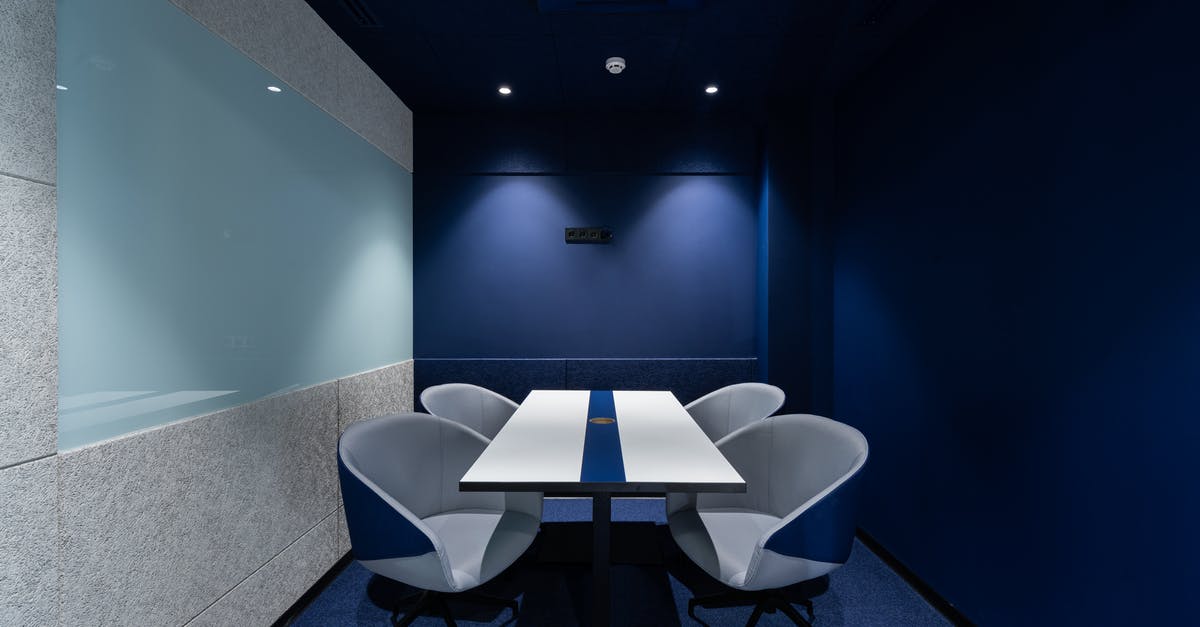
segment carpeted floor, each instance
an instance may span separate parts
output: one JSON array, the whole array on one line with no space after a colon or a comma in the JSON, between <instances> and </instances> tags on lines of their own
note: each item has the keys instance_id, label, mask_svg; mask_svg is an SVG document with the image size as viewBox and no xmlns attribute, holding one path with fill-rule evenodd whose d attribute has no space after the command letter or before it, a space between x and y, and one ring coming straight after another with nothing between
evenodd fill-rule
<instances>
[{"instance_id":1,"label":"carpeted floor","mask_svg":"<svg viewBox=\"0 0 1200 627\"><path fill-rule=\"evenodd\" d=\"M657 626L699 625L687 615L687 601L695 595L715 594L725 589L685 559L666 532L662 499L613 499L613 521L652 521L660 526L641 525L660 543L662 559L657 560L658 547L650 547L651 559L642 560L635 556L627 562L663 562L644 565L615 564L612 568L613 624ZM950 624L861 543L856 542L851 557L845 565L824 578L787 590L798 598L809 596L815 605L815 627L866 626L946 625ZM590 563L553 563L540 548L541 539L507 572L477 590L485 595L519 599L521 616L514 622L507 610L451 602L451 608L459 625L542 625L560 627L587 625L590 608ZM290 624L307 627L390 625L391 611L397 600L414 592L412 588L375 575L353 561ZM590 522L591 504L589 499L546 499L543 520L547 523ZM745 625L752 608L697 609L697 616L711 627ZM791 625L790 621L780 613L764 615L759 625ZM424 615L413 624L423 626L444 624L440 618ZM619 562L618 535L614 528L613 552ZM587 555L588 546L576 547L580 555Z\"/></svg>"}]
</instances>

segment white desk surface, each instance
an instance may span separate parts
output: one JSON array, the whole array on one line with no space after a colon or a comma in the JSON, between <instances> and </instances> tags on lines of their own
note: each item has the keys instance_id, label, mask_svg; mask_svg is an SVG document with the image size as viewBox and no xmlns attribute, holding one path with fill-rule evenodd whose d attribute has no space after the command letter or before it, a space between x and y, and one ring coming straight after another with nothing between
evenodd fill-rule
<instances>
[{"instance_id":1,"label":"white desk surface","mask_svg":"<svg viewBox=\"0 0 1200 627\"><path fill-rule=\"evenodd\" d=\"M669 391L613 391L612 396L616 422L607 426L592 425L592 429L617 429L620 446L615 443L610 432L604 433L610 444L597 446L595 436L589 444L588 457L624 471L623 481L607 475L603 481L595 481L596 475L581 478L584 462L590 391L566 390L535 390L529 395L460 481L461 491L622 492L745 492L746 483Z\"/></svg>"}]
</instances>

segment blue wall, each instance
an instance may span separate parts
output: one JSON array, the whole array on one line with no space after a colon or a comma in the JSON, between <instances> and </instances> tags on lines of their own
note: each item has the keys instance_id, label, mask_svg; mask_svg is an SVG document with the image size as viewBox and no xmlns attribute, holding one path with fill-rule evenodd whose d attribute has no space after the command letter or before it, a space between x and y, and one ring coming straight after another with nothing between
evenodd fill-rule
<instances>
[{"instance_id":1,"label":"blue wall","mask_svg":"<svg viewBox=\"0 0 1200 627\"><path fill-rule=\"evenodd\" d=\"M755 127L735 121L708 119L538 117L480 121L470 116L422 116L414 141L421 158L414 184L415 228L414 323L415 353L418 358L634 357L639 358L753 357L756 353L757 141ZM611 245L565 245L564 226L612 226L615 236Z\"/></svg>"},{"instance_id":2,"label":"blue wall","mask_svg":"<svg viewBox=\"0 0 1200 627\"><path fill-rule=\"evenodd\" d=\"M422 358L415 362L415 383L418 393L430 386L454 382L466 382L485 387L519 402L533 389L569 389L670 390L682 404L688 403L713 390L731 384L755 379L758 368L757 358L699 359L435 359Z\"/></svg>"},{"instance_id":3,"label":"blue wall","mask_svg":"<svg viewBox=\"0 0 1200 627\"><path fill-rule=\"evenodd\" d=\"M1198 481L1200 330L1200 185L1200 111L1197 107L1195 5L1155 3L991 3L943 3L846 94L837 112L839 205L835 281L835 400L837 417L863 429L873 448L861 526L979 624L1193 624L1192 589L1200 576Z\"/></svg>"},{"instance_id":4,"label":"blue wall","mask_svg":"<svg viewBox=\"0 0 1200 627\"><path fill-rule=\"evenodd\" d=\"M763 203L766 214L763 222L765 247L759 252L768 260L765 286L766 332L765 356L760 352L768 382L785 390L788 396L781 412L832 415L832 244L829 225L832 203L833 168L831 163L832 119L829 100L810 99L806 106L777 111L769 116L765 144Z\"/></svg>"}]
</instances>

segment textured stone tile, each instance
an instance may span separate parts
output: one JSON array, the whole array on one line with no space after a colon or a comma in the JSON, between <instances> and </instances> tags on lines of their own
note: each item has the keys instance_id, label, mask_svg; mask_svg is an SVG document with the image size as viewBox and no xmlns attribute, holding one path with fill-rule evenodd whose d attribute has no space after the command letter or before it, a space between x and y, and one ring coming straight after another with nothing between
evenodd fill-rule
<instances>
[{"instance_id":1,"label":"textured stone tile","mask_svg":"<svg viewBox=\"0 0 1200 627\"><path fill-rule=\"evenodd\" d=\"M339 506L336 515L338 519L337 542L337 549L339 559L350 551L351 547L348 532L348 526L345 517L344 507Z\"/></svg>"},{"instance_id":2,"label":"textured stone tile","mask_svg":"<svg viewBox=\"0 0 1200 627\"><path fill-rule=\"evenodd\" d=\"M0 470L0 543L0 625L47 625L57 623L57 598L58 572L56 540L58 535L57 514L58 489L57 476L57 459L53 456Z\"/></svg>"},{"instance_id":3,"label":"textured stone tile","mask_svg":"<svg viewBox=\"0 0 1200 627\"><path fill-rule=\"evenodd\" d=\"M419 395L425 388L446 383L463 382L481 386L503 395L520 404L532 389L563 389L566 385L565 370L567 361L560 359L421 359L416 362L415 379L419 411L425 411L419 402Z\"/></svg>"},{"instance_id":4,"label":"textured stone tile","mask_svg":"<svg viewBox=\"0 0 1200 627\"><path fill-rule=\"evenodd\" d=\"M243 0L239 2L224 0L171 0L175 4L210 30L223 38L410 171L413 167L412 136L412 113L375 73L345 44L303 0Z\"/></svg>"},{"instance_id":5,"label":"textured stone tile","mask_svg":"<svg viewBox=\"0 0 1200 627\"><path fill-rule=\"evenodd\" d=\"M0 117L0 171L53 184L56 179L56 145L55 89L56 59L55 0L22 0L0 3Z\"/></svg>"},{"instance_id":6,"label":"textured stone tile","mask_svg":"<svg viewBox=\"0 0 1200 627\"><path fill-rule=\"evenodd\" d=\"M339 52L328 57L331 65L330 71L336 72L338 77L337 89L331 96L336 104L330 112L411 172L414 166L414 156L412 144L413 114L398 98L384 82L353 52L347 54ZM393 102L401 104L397 108Z\"/></svg>"},{"instance_id":7,"label":"textured stone tile","mask_svg":"<svg viewBox=\"0 0 1200 627\"><path fill-rule=\"evenodd\" d=\"M188 627L246 625L269 625L277 619L333 566L340 557L337 551L337 514L331 514L318 524L188 623Z\"/></svg>"},{"instance_id":8,"label":"textured stone tile","mask_svg":"<svg viewBox=\"0 0 1200 627\"><path fill-rule=\"evenodd\" d=\"M361 420L391 413L403 413L413 411L414 402L413 389L413 360L409 360L393 365L345 378L339 380L339 433L352 423Z\"/></svg>"},{"instance_id":9,"label":"textured stone tile","mask_svg":"<svg viewBox=\"0 0 1200 627\"><path fill-rule=\"evenodd\" d=\"M64 624L184 624L333 512L337 505L335 448L337 417L336 383L327 383L171 425L142 432L60 455L62 502L61 527L62 583L61 610Z\"/></svg>"},{"instance_id":10,"label":"textured stone tile","mask_svg":"<svg viewBox=\"0 0 1200 627\"><path fill-rule=\"evenodd\" d=\"M56 449L57 402L57 299L56 196L55 187L0 175L0 295L0 391L0 467L54 453ZM7 26L0 24L0 36ZM0 136L0 145L8 141ZM12 9L0 9L1 14Z\"/></svg>"}]
</instances>

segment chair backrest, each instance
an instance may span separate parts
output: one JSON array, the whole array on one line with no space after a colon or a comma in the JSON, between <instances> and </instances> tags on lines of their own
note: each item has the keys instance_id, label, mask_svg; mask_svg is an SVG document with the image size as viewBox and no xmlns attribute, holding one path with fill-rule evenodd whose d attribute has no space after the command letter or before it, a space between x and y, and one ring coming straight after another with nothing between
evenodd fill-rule
<instances>
[{"instance_id":1,"label":"chair backrest","mask_svg":"<svg viewBox=\"0 0 1200 627\"><path fill-rule=\"evenodd\" d=\"M472 428L489 439L493 439L519 406L509 399L486 388L464 383L450 383L426 388L420 395L421 403L428 412L454 421Z\"/></svg>"},{"instance_id":2,"label":"chair backrest","mask_svg":"<svg viewBox=\"0 0 1200 627\"><path fill-rule=\"evenodd\" d=\"M816 415L791 414L771 417L737 431L718 442L717 446L748 483L746 494L702 494L697 499L697 507L704 509L718 507L743 507L780 517L782 521L760 539L760 546L781 555L828 563L844 563L849 555L856 526L857 500L857 477L868 456L868 446L864 436L851 426Z\"/></svg>"},{"instance_id":3,"label":"chair backrest","mask_svg":"<svg viewBox=\"0 0 1200 627\"><path fill-rule=\"evenodd\" d=\"M352 548L356 560L368 560L413 556L433 551L437 541L419 520L435 514L456 509L480 508L504 509L503 493L462 493L458 491L458 481L486 446L489 440L469 428L446 419L426 414L413 413L392 415L354 423L341 436L338 446L339 476Z\"/></svg>"},{"instance_id":4,"label":"chair backrest","mask_svg":"<svg viewBox=\"0 0 1200 627\"><path fill-rule=\"evenodd\" d=\"M780 388L767 384L750 382L731 385L712 392L688 404L685 408L705 433L714 442L744 426L770 416L784 404L785 394Z\"/></svg>"}]
</instances>

